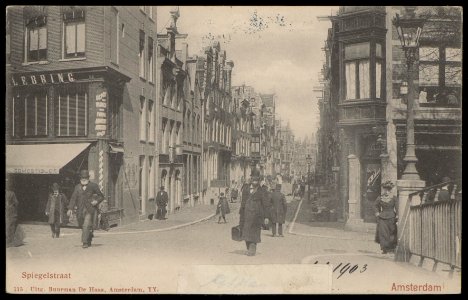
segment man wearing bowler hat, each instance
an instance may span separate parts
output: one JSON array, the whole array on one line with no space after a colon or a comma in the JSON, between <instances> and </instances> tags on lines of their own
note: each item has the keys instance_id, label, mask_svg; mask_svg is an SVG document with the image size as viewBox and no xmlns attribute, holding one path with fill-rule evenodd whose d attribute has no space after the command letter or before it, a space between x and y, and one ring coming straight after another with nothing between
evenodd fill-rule
<instances>
[{"instance_id":1,"label":"man wearing bowler hat","mask_svg":"<svg viewBox=\"0 0 468 300\"><path fill-rule=\"evenodd\" d=\"M97 184L89 181L89 174L88 170L81 170L80 175L80 184L76 185L70 200L68 208L69 209L67 214L70 216L73 208L77 208L77 218L79 226L82 228L82 247L87 248L91 246L93 235L93 224L99 203L103 201L104 197Z\"/></svg>"},{"instance_id":2,"label":"man wearing bowler hat","mask_svg":"<svg viewBox=\"0 0 468 300\"><path fill-rule=\"evenodd\" d=\"M259 187L260 179L260 173L257 169L253 169L251 173L251 184L243 189L241 205L239 213L240 215L240 219L239 223L241 230L241 238L246 242L247 252L247 256L254 256L256 253L256 245L261 242L261 227L264 223L268 224L269 212L271 211L269 202L264 191Z\"/></svg>"}]
</instances>

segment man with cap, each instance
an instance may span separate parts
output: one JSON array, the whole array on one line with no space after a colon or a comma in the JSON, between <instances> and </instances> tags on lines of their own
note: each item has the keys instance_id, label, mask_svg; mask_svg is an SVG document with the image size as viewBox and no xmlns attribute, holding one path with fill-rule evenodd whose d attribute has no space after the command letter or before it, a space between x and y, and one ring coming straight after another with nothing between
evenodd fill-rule
<instances>
[{"instance_id":1,"label":"man with cap","mask_svg":"<svg viewBox=\"0 0 468 300\"><path fill-rule=\"evenodd\" d=\"M156 204L157 208L156 213L156 219L164 220L166 219L165 216L167 211L166 208L168 201L168 194L165 190L164 192L164 186L161 186L160 189L160 193L159 191L156 197Z\"/></svg>"},{"instance_id":2,"label":"man with cap","mask_svg":"<svg viewBox=\"0 0 468 300\"><path fill-rule=\"evenodd\" d=\"M73 208L77 208L77 218L79 226L82 228L82 238L83 248L87 248L91 246L93 235L93 224L99 203L103 201L104 197L97 184L89 181L89 174L88 170L81 170L80 175L80 183L76 185L70 200L67 213L70 217Z\"/></svg>"},{"instance_id":3,"label":"man with cap","mask_svg":"<svg viewBox=\"0 0 468 300\"><path fill-rule=\"evenodd\" d=\"M241 238L246 242L247 252L247 256L254 256L256 252L256 245L261 242L261 225L268 222L270 209L270 205L268 202L264 192L259 186L260 182L260 173L257 169L253 169L251 173L251 184L242 190L242 197L241 206L239 211L240 217L239 225L241 229Z\"/></svg>"},{"instance_id":4,"label":"man with cap","mask_svg":"<svg viewBox=\"0 0 468 300\"><path fill-rule=\"evenodd\" d=\"M50 225L52 233L52 238L59 238L60 234L60 227L64 220L64 213L67 202L66 196L60 191L60 187L58 183L54 182L52 186L52 193L49 194L48 200L46 206L45 213L48 218L48 222Z\"/></svg>"}]
</instances>

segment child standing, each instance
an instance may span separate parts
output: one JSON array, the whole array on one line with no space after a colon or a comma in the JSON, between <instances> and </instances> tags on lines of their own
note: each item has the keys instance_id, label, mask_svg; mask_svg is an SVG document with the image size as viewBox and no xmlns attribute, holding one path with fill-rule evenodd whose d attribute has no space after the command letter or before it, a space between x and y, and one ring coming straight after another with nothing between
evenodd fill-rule
<instances>
[{"instance_id":1,"label":"child standing","mask_svg":"<svg viewBox=\"0 0 468 300\"><path fill-rule=\"evenodd\" d=\"M61 224L64 218L64 210L67 204L67 200L65 195L60 192L60 187L57 183L53 183L52 188L52 193L49 195L46 207L45 214L49 217L48 222L50 225L52 233L52 238L59 238L60 234L60 230Z\"/></svg>"},{"instance_id":2,"label":"child standing","mask_svg":"<svg viewBox=\"0 0 468 300\"><path fill-rule=\"evenodd\" d=\"M223 192L220 193L219 201L217 207L216 214L219 215L218 221L218 225L221 221L221 217L222 219L223 217L224 223L227 223L225 216L225 215L230 213L230 210L228 202L226 197L225 197Z\"/></svg>"}]
</instances>

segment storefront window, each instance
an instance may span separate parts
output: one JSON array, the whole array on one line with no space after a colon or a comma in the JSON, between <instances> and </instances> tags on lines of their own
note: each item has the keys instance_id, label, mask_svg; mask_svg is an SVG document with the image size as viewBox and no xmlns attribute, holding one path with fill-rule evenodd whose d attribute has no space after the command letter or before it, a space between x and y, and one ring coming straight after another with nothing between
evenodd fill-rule
<instances>
[{"instance_id":1,"label":"storefront window","mask_svg":"<svg viewBox=\"0 0 468 300\"><path fill-rule=\"evenodd\" d=\"M77 89L70 88L66 89L61 89L59 92L56 100L55 115L56 132L57 136L87 136L88 132L87 124L88 120L88 93L83 89Z\"/></svg>"},{"instance_id":2,"label":"storefront window","mask_svg":"<svg viewBox=\"0 0 468 300\"><path fill-rule=\"evenodd\" d=\"M85 36L86 38L85 29L85 14L83 10L74 10L64 14L64 58L70 58L85 57Z\"/></svg>"},{"instance_id":3,"label":"storefront window","mask_svg":"<svg viewBox=\"0 0 468 300\"><path fill-rule=\"evenodd\" d=\"M46 91L38 91L27 95L24 95L13 98L12 109L13 124L12 125L12 134L14 137L31 136L46 136L48 133L48 96Z\"/></svg>"},{"instance_id":4,"label":"storefront window","mask_svg":"<svg viewBox=\"0 0 468 300\"><path fill-rule=\"evenodd\" d=\"M26 49L27 56L26 61L27 62L43 61L47 59L47 17L44 16L31 19L26 26L27 30Z\"/></svg>"}]
</instances>

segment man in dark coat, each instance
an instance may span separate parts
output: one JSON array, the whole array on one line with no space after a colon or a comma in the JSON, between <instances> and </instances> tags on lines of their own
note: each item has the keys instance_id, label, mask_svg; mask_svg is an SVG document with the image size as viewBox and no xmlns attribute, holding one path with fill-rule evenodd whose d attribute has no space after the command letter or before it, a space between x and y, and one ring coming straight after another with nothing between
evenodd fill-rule
<instances>
[{"instance_id":1,"label":"man in dark coat","mask_svg":"<svg viewBox=\"0 0 468 300\"><path fill-rule=\"evenodd\" d=\"M168 195L166 191L164 191L164 186L161 186L160 189L160 193L159 191L156 197L156 203L157 207L156 214L156 219L165 220L166 218L165 216L167 212L166 208L168 201Z\"/></svg>"},{"instance_id":2,"label":"man in dark coat","mask_svg":"<svg viewBox=\"0 0 468 300\"><path fill-rule=\"evenodd\" d=\"M242 198L240 210L239 209L240 219L239 223L241 230L241 238L246 242L247 252L247 256L254 256L256 252L256 244L261 242L261 227L263 223L268 223L268 216L270 209L270 207L264 193L259 186L260 175L258 170L253 169L251 175L251 185L243 188L242 193Z\"/></svg>"},{"instance_id":3,"label":"man in dark coat","mask_svg":"<svg viewBox=\"0 0 468 300\"><path fill-rule=\"evenodd\" d=\"M5 206L5 222L6 228L5 226L6 232L6 247L14 246L15 231L17 227L18 207L19 203L14 192L12 192L8 183L8 177L6 183Z\"/></svg>"},{"instance_id":4,"label":"man in dark coat","mask_svg":"<svg viewBox=\"0 0 468 300\"><path fill-rule=\"evenodd\" d=\"M61 225L64 220L64 214L65 208L67 204L67 199L65 195L61 192L58 183L54 182L52 186L52 193L49 194L47 203L45 213L48 217L48 222L50 225L52 233L52 238L59 238Z\"/></svg>"},{"instance_id":5,"label":"man in dark coat","mask_svg":"<svg viewBox=\"0 0 468 300\"><path fill-rule=\"evenodd\" d=\"M227 223L225 216L225 215L230 213L230 210L228 202L226 197L225 197L223 192L221 192L217 206L216 215L219 215L218 221L218 225L221 221L221 217L222 219L223 217L224 223Z\"/></svg>"},{"instance_id":6,"label":"man in dark coat","mask_svg":"<svg viewBox=\"0 0 468 300\"><path fill-rule=\"evenodd\" d=\"M276 235L276 224L278 224L278 232L280 237L283 237L283 230L282 226L285 222L285 217L287 209L287 204L286 200L285 195L281 193L281 185L278 184L273 192L271 196L272 204L270 219L272 227L272 236L275 237Z\"/></svg>"},{"instance_id":7,"label":"man in dark coat","mask_svg":"<svg viewBox=\"0 0 468 300\"><path fill-rule=\"evenodd\" d=\"M103 201L104 197L97 184L89 181L89 174L88 170L81 170L80 175L80 184L76 185L69 204L67 215L69 216L73 213L72 209L77 208L77 216L78 224L82 229L82 238L83 248L87 248L91 246L93 235L94 221L97 214L97 210L99 203Z\"/></svg>"}]
</instances>

